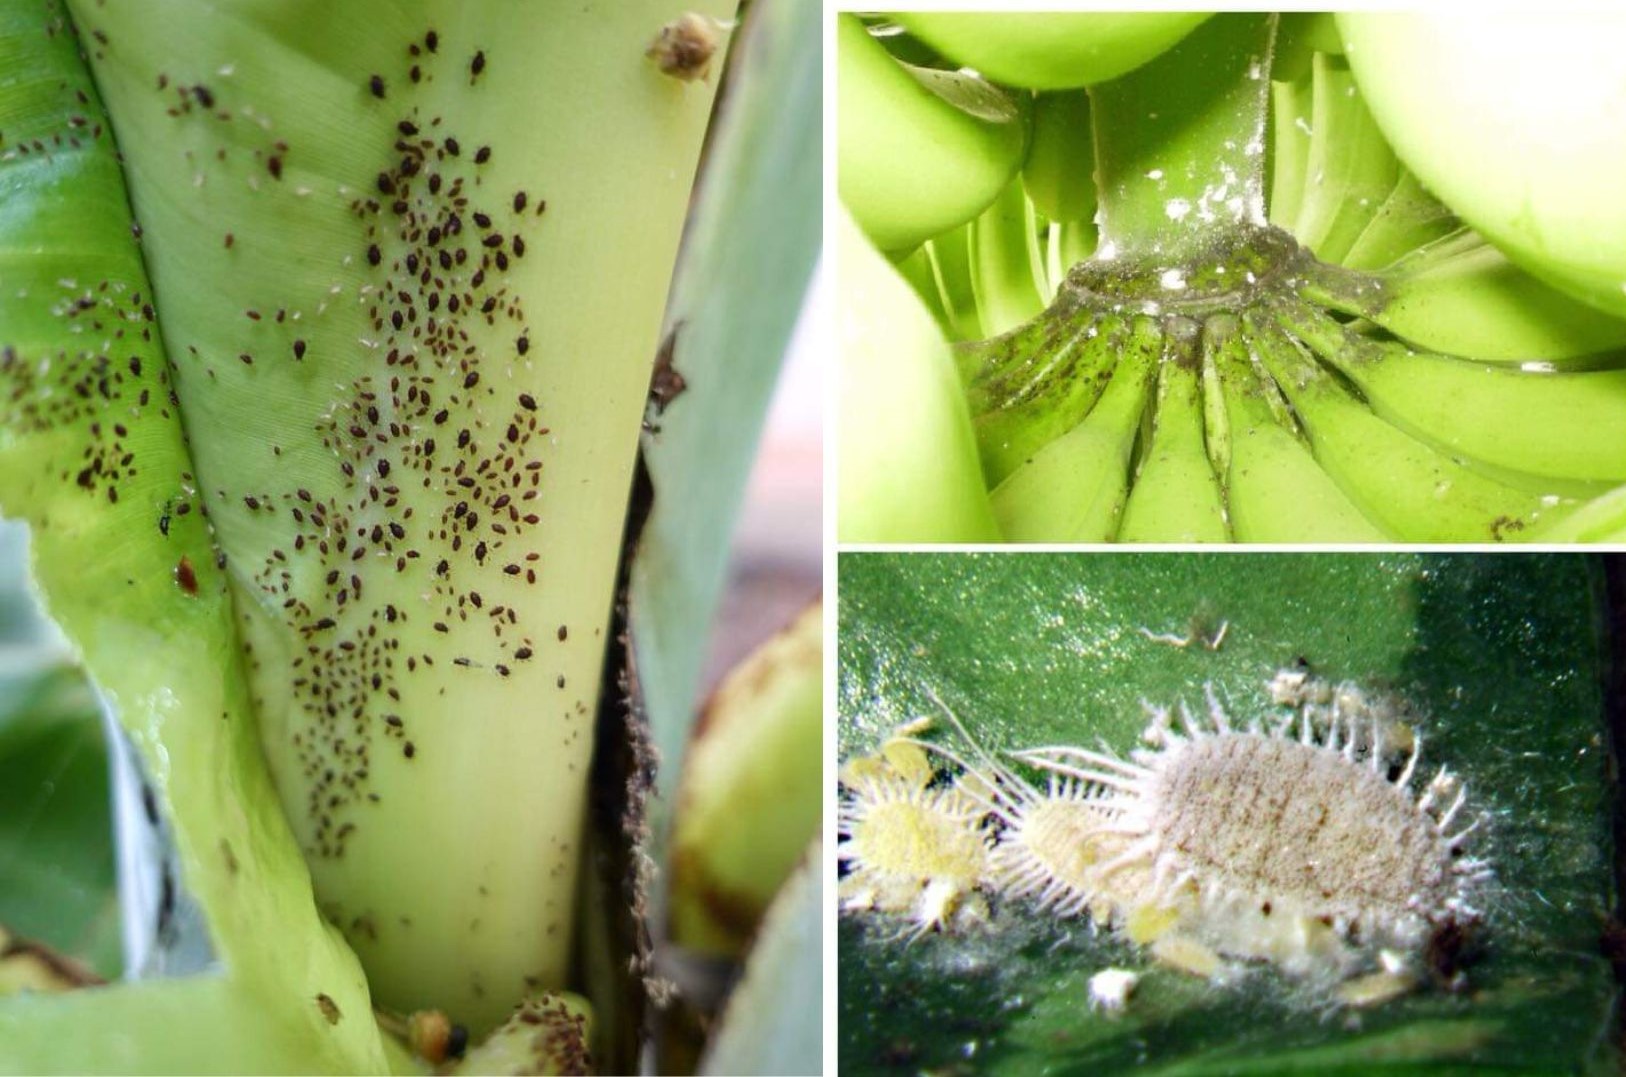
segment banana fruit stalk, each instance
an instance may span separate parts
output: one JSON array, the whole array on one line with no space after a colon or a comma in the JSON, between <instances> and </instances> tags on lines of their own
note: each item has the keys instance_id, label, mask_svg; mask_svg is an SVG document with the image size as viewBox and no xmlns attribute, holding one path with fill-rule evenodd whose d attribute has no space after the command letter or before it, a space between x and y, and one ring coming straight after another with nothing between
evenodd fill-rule
<instances>
[{"instance_id":1,"label":"banana fruit stalk","mask_svg":"<svg viewBox=\"0 0 1626 1077\"><path fill-rule=\"evenodd\" d=\"M88 3L73 5L123 151L195 478L161 519L207 514L223 555L264 751L323 908L363 961L377 1003L401 1011L437 1007L478 1034L501 1021L521 995L567 983L588 759L625 505L664 295L709 109L709 88L668 78L643 53L671 12L648 2L565 8L445 1L399 7L174 3L159 10Z\"/></svg>"}]
</instances>

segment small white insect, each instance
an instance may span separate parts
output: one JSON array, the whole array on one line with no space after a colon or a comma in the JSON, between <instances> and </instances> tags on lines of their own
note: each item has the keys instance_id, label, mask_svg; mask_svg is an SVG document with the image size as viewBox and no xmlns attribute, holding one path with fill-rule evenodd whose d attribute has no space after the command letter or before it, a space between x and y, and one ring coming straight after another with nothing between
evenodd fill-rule
<instances>
[{"instance_id":1,"label":"small white insect","mask_svg":"<svg viewBox=\"0 0 1626 1077\"><path fill-rule=\"evenodd\" d=\"M917 926L913 934L975 922L987 909L971 897L988 875L988 843L980 828L981 808L953 786L928 787L934 775L918 747L896 739L885 744L880 755L853 760L843 769L842 781L846 794L838 809L838 859L848 870L838 889L842 909L848 911L865 910L906 915Z\"/></svg>"},{"instance_id":2,"label":"small white insect","mask_svg":"<svg viewBox=\"0 0 1626 1077\"><path fill-rule=\"evenodd\" d=\"M1112 1013L1119 1013L1123 1011L1140 978L1140 974L1127 969L1107 968L1093 975L1089 982L1089 1002L1091 1009Z\"/></svg>"}]
</instances>

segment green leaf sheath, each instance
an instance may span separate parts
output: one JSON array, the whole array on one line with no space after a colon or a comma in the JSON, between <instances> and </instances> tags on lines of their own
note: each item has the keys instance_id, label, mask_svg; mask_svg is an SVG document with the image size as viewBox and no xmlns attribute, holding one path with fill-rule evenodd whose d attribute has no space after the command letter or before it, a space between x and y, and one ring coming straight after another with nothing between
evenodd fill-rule
<instances>
[{"instance_id":1,"label":"green leaf sheath","mask_svg":"<svg viewBox=\"0 0 1626 1077\"><path fill-rule=\"evenodd\" d=\"M0 9L0 65L12 77L0 96L1 255L0 322L0 510L31 525L34 576L45 602L131 737L167 806L184 883L203 910L228 979L196 990L217 996L242 1037L289 1041L280 1066L377 1070L383 1063L365 983L354 958L319 919L306 868L267 776L240 658L228 587L203 515L109 129L65 12L55 5L10 1ZM103 1012L141 1011L151 994L131 984L0 1008L0 1070L93 1069L100 1050L114 1050L123 1069L160 1071L199 1067L207 1047L150 1025L118 1041L86 1034ZM323 994L352 1019L331 1024L313 1001Z\"/></svg>"},{"instance_id":2,"label":"green leaf sheath","mask_svg":"<svg viewBox=\"0 0 1626 1077\"><path fill-rule=\"evenodd\" d=\"M674 278L665 327L672 346L672 361L687 385L645 435L645 459L656 495L631 572L630 617L638 675L663 765L658 774L661 789L669 792L681 769L709 635L700 627L711 623L725 580L730 540L771 393L818 256L820 170L820 53L812 4L763 4L752 8L730 64L731 87L722 100L700 182L700 194Z\"/></svg>"},{"instance_id":3,"label":"green leaf sheath","mask_svg":"<svg viewBox=\"0 0 1626 1077\"><path fill-rule=\"evenodd\" d=\"M713 87L666 77L643 53L671 13L655 2L558 6L510 2L329 5L237 2L85 6L75 9L121 141L202 500L225 553L267 758L326 913L358 951L380 1002L401 1009L439 1005L476 1033L499 1022L523 991L567 984L591 731L633 463L667 289ZM716 0L697 13L725 17L733 6Z\"/></svg>"}]
</instances>

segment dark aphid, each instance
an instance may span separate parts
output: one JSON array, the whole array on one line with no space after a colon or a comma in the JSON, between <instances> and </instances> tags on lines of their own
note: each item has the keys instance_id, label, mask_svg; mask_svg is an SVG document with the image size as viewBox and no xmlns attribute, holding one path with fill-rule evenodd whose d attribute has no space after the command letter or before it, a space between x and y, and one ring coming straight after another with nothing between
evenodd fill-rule
<instances>
[{"instance_id":1,"label":"dark aphid","mask_svg":"<svg viewBox=\"0 0 1626 1077\"><path fill-rule=\"evenodd\" d=\"M518 399L520 404L525 410L534 412L537 407L534 397L527 393L521 393Z\"/></svg>"},{"instance_id":2,"label":"dark aphid","mask_svg":"<svg viewBox=\"0 0 1626 1077\"><path fill-rule=\"evenodd\" d=\"M476 78L484 71L486 60L483 50L476 52L470 64L471 78Z\"/></svg>"},{"instance_id":3,"label":"dark aphid","mask_svg":"<svg viewBox=\"0 0 1626 1077\"><path fill-rule=\"evenodd\" d=\"M476 211L472 215L476 225L483 229L490 227L491 221L490 217L482 212Z\"/></svg>"},{"instance_id":4,"label":"dark aphid","mask_svg":"<svg viewBox=\"0 0 1626 1077\"><path fill-rule=\"evenodd\" d=\"M193 94L197 101L205 108L213 108L215 101L214 96L210 90L201 83L193 87Z\"/></svg>"},{"instance_id":5,"label":"dark aphid","mask_svg":"<svg viewBox=\"0 0 1626 1077\"><path fill-rule=\"evenodd\" d=\"M557 639L562 642L566 640L568 636L568 629L566 625L560 625L557 631Z\"/></svg>"},{"instance_id":6,"label":"dark aphid","mask_svg":"<svg viewBox=\"0 0 1626 1077\"><path fill-rule=\"evenodd\" d=\"M418 134L419 129L411 120L401 120L397 126L401 134L408 136L412 136Z\"/></svg>"},{"instance_id":7,"label":"dark aphid","mask_svg":"<svg viewBox=\"0 0 1626 1077\"><path fill-rule=\"evenodd\" d=\"M515 257L523 257L525 250L525 244L523 238L517 234L512 237L511 246Z\"/></svg>"},{"instance_id":8,"label":"dark aphid","mask_svg":"<svg viewBox=\"0 0 1626 1077\"><path fill-rule=\"evenodd\" d=\"M395 193L395 185L391 176L386 172L381 172L377 174L376 183L377 189L384 194L391 194Z\"/></svg>"},{"instance_id":9,"label":"dark aphid","mask_svg":"<svg viewBox=\"0 0 1626 1077\"><path fill-rule=\"evenodd\" d=\"M529 346L528 336L522 335L517 339L516 346L519 354L524 355L528 352Z\"/></svg>"},{"instance_id":10,"label":"dark aphid","mask_svg":"<svg viewBox=\"0 0 1626 1077\"><path fill-rule=\"evenodd\" d=\"M302 339L297 339L293 342L292 349L296 360L302 360L305 354L306 348L306 342Z\"/></svg>"},{"instance_id":11,"label":"dark aphid","mask_svg":"<svg viewBox=\"0 0 1626 1077\"><path fill-rule=\"evenodd\" d=\"M383 99L385 96L385 84L383 78L379 75L375 74L370 77L369 84L371 92L376 98Z\"/></svg>"},{"instance_id":12,"label":"dark aphid","mask_svg":"<svg viewBox=\"0 0 1626 1077\"><path fill-rule=\"evenodd\" d=\"M234 233L227 232L224 236L224 245L225 249L231 249L234 244Z\"/></svg>"},{"instance_id":13,"label":"dark aphid","mask_svg":"<svg viewBox=\"0 0 1626 1077\"><path fill-rule=\"evenodd\" d=\"M530 647L521 647L515 651L514 655L515 659L521 661L530 659L534 653Z\"/></svg>"},{"instance_id":14,"label":"dark aphid","mask_svg":"<svg viewBox=\"0 0 1626 1077\"><path fill-rule=\"evenodd\" d=\"M447 154L455 157L460 155L460 146L457 140L452 137L447 137L443 144L444 149Z\"/></svg>"},{"instance_id":15,"label":"dark aphid","mask_svg":"<svg viewBox=\"0 0 1626 1077\"><path fill-rule=\"evenodd\" d=\"M369 246L367 253L367 259L370 265L375 267L380 265L382 259L380 249L375 243Z\"/></svg>"},{"instance_id":16,"label":"dark aphid","mask_svg":"<svg viewBox=\"0 0 1626 1077\"><path fill-rule=\"evenodd\" d=\"M491 153L490 146L483 146L476 152L474 160L476 164L483 164L490 160Z\"/></svg>"},{"instance_id":17,"label":"dark aphid","mask_svg":"<svg viewBox=\"0 0 1626 1077\"><path fill-rule=\"evenodd\" d=\"M438 47L438 35L436 31L431 29L426 35L424 41L425 46L429 52L433 53L437 51Z\"/></svg>"},{"instance_id":18,"label":"dark aphid","mask_svg":"<svg viewBox=\"0 0 1626 1077\"><path fill-rule=\"evenodd\" d=\"M174 574L176 583L185 594L192 596L197 594L198 588L195 572L189 557L183 555L175 567Z\"/></svg>"},{"instance_id":19,"label":"dark aphid","mask_svg":"<svg viewBox=\"0 0 1626 1077\"><path fill-rule=\"evenodd\" d=\"M267 168L270 175L275 179L280 180L282 176L282 160L280 156L273 155L267 159Z\"/></svg>"},{"instance_id":20,"label":"dark aphid","mask_svg":"<svg viewBox=\"0 0 1626 1077\"><path fill-rule=\"evenodd\" d=\"M516 193L513 200L513 208L516 213L523 211L527 203L527 197L524 191Z\"/></svg>"},{"instance_id":21,"label":"dark aphid","mask_svg":"<svg viewBox=\"0 0 1626 1077\"><path fill-rule=\"evenodd\" d=\"M464 389L470 389L476 386L479 380L479 374L475 371L471 371L466 376L463 383Z\"/></svg>"}]
</instances>

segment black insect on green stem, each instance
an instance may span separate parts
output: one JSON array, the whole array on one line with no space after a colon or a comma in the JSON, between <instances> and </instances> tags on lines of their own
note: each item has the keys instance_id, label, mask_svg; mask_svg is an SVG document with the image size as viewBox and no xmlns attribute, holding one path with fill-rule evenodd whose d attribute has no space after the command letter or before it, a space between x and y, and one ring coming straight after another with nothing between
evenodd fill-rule
<instances>
[{"instance_id":1,"label":"black insect on green stem","mask_svg":"<svg viewBox=\"0 0 1626 1077\"><path fill-rule=\"evenodd\" d=\"M1269 65L1278 16L1270 14L1236 14L1211 18L1173 49L1128 75L1092 88L1092 96L1102 252L1132 255L1162 255L1193 251L1215 235L1247 223L1264 224L1265 132L1269 90Z\"/></svg>"}]
</instances>

